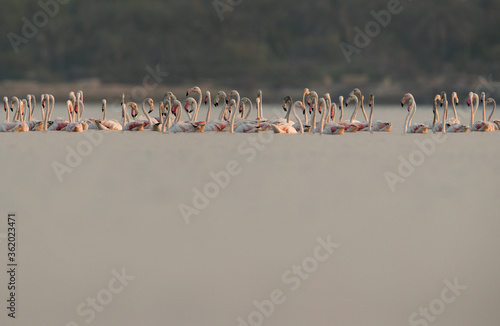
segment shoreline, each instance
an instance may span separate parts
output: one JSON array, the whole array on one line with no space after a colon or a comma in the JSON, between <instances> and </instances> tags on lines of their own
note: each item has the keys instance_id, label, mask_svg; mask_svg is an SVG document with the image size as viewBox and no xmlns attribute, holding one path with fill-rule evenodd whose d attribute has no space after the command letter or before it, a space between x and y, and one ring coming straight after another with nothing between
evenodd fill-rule
<instances>
[{"instance_id":1,"label":"shoreline","mask_svg":"<svg viewBox=\"0 0 500 326\"><path fill-rule=\"evenodd\" d=\"M184 98L187 89L196 85L192 84L171 85L167 84L140 85L113 83L103 83L98 79L83 79L71 82L47 83L37 81L21 80L8 80L0 81L0 96L12 97L13 96L24 97L29 93L37 95L46 93L53 94L56 99L67 99L69 92L83 90L85 101L98 103L103 99L107 99L108 103L120 103L121 93L125 93L127 99L138 102L145 98L150 97L156 100L163 97L166 92L171 91L180 98ZM380 83L367 82L357 83L349 81L341 83L314 83L304 86L321 94L329 92L335 100L340 95L347 96L356 86L363 91L366 99L370 93L375 93L377 104L399 104L399 100L406 92L411 92L420 104L432 104L433 95L443 90L448 91L457 91L461 100L471 91L477 92L486 91L491 97L500 94L500 85L493 83L486 85L480 84L467 88L463 84L452 89L431 83L426 84L416 83L410 87L398 85L388 81ZM289 95L298 99L302 98L303 88L292 88L282 87L278 89L263 86L264 102L271 103L281 103L284 96ZM219 89L228 92L233 88L223 85L218 85L213 82L203 82L196 84L205 92L208 88L212 93L212 97ZM257 89L251 88L237 87L242 97L246 96L254 100Z\"/></svg>"}]
</instances>

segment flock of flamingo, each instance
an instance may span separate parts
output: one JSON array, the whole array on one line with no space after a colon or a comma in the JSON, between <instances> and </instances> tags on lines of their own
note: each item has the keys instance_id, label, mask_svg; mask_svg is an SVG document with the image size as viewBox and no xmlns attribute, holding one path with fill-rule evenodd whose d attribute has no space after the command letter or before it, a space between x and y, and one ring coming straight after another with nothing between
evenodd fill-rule
<instances>
[{"instance_id":1,"label":"flock of flamingo","mask_svg":"<svg viewBox=\"0 0 500 326\"><path fill-rule=\"evenodd\" d=\"M212 105L211 93L207 91L204 98L200 88L196 86L187 90L187 99L184 106L171 91L166 93L159 105L159 116L155 118L150 115L155 110L154 99L148 98L142 102L143 115L139 116L139 108L136 102L125 102L125 93L121 100L122 121L106 120L106 99L102 100L103 119L83 118L84 111L83 92L71 92L67 101L68 119L58 118L51 120L55 102L54 95L45 94L41 95L41 110L42 120L35 120L36 97L32 94L21 100L17 97L11 97L10 110L13 114L12 121L10 118L8 97L3 98L6 121L0 124L0 132L56 131L79 132L90 129L103 130L143 131L147 130L167 133L196 132L211 132L252 133L266 131L291 134L308 132L324 134L343 134L347 132L367 131L374 132L391 132L392 122L373 120L374 106L374 94L370 94L369 99L370 113L368 117L364 107L364 95L357 87L352 91L345 102L346 107L351 103L356 103L351 118L344 121L344 97L340 96L338 105L332 101L329 92L320 97L317 93L306 88L303 93L302 100L294 102L290 96L286 96L283 101L283 108L286 113L284 118L274 119L264 119L262 107L262 91L258 91L255 105L257 113L255 119L249 118L253 108L253 102L247 97L240 98L238 91L233 90L228 94L220 90L214 98L214 107L221 106L220 114L215 121L210 121ZM471 126L460 123L457 114L456 105L459 101L456 91L451 96L454 118L448 119L448 102L446 92L435 96L433 104L433 119L420 124L411 124L417 108L413 95L408 93L400 100L403 107L407 104L408 114L405 121L404 133L426 133L430 128L433 132L452 133L474 131L487 132L499 129L500 120L491 120L497 105L493 98L485 99L485 92L479 97L476 93L470 92L466 102L471 108ZM198 115L203 101L209 106L205 120L199 120ZM483 120L473 121L480 102L483 107ZM486 107L489 103L494 106L488 120L486 120ZM360 108L366 122L357 121L356 117ZM444 108L441 123L439 118L438 105ZM296 108L301 109L304 116L304 123L296 112ZM190 96L194 93L198 94L198 100ZM188 119L181 119L184 110ZM337 111L341 112L336 122ZM292 112L296 121L291 120Z\"/></svg>"}]
</instances>

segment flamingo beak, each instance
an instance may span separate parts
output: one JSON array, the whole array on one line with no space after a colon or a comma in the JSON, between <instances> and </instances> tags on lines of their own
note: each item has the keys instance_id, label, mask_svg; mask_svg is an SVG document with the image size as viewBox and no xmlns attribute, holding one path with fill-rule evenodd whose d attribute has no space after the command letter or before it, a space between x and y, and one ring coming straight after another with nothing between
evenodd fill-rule
<instances>
[{"instance_id":1,"label":"flamingo beak","mask_svg":"<svg viewBox=\"0 0 500 326\"><path fill-rule=\"evenodd\" d=\"M287 111L287 107L285 106L283 106L283 109L286 113Z\"/></svg>"},{"instance_id":2,"label":"flamingo beak","mask_svg":"<svg viewBox=\"0 0 500 326\"><path fill-rule=\"evenodd\" d=\"M401 106L404 107L404 101L401 101Z\"/></svg>"},{"instance_id":3,"label":"flamingo beak","mask_svg":"<svg viewBox=\"0 0 500 326\"><path fill-rule=\"evenodd\" d=\"M152 113L153 111L151 108L148 112L148 114Z\"/></svg>"},{"instance_id":4,"label":"flamingo beak","mask_svg":"<svg viewBox=\"0 0 500 326\"><path fill-rule=\"evenodd\" d=\"M218 102L214 102L214 106L217 107L218 107L219 102L217 101Z\"/></svg>"},{"instance_id":5,"label":"flamingo beak","mask_svg":"<svg viewBox=\"0 0 500 326\"><path fill-rule=\"evenodd\" d=\"M226 104L228 104L230 99L230 96L227 96L226 99Z\"/></svg>"},{"instance_id":6,"label":"flamingo beak","mask_svg":"<svg viewBox=\"0 0 500 326\"><path fill-rule=\"evenodd\" d=\"M187 91L186 94L187 97L189 95L189 91Z\"/></svg>"}]
</instances>

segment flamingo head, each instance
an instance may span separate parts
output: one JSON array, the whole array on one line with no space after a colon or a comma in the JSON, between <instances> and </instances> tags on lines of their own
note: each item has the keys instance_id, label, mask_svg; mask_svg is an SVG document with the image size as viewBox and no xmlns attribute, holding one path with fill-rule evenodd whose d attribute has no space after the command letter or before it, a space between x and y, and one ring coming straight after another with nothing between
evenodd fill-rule
<instances>
[{"instance_id":1,"label":"flamingo head","mask_svg":"<svg viewBox=\"0 0 500 326\"><path fill-rule=\"evenodd\" d=\"M332 103L331 109L332 109L330 113L330 118L333 119L334 113L337 108L336 109L336 104L334 103Z\"/></svg>"},{"instance_id":2,"label":"flamingo head","mask_svg":"<svg viewBox=\"0 0 500 326\"><path fill-rule=\"evenodd\" d=\"M149 112L148 110L148 114L152 113L154 110L154 102L152 98L149 98L147 101L150 107Z\"/></svg>"},{"instance_id":3,"label":"flamingo head","mask_svg":"<svg viewBox=\"0 0 500 326\"><path fill-rule=\"evenodd\" d=\"M322 109L324 101L320 101L319 105L318 106L318 111L321 115L322 112Z\"/></svg>"},{"instance_id":4,"label":"flamingo head","mask_svg":"<svg viewBox=\"0 0 500 326\"><path fill-rule=\"evenodd\" d=\"M346 101L346 108L350 102L353 101L358 100L358 99L354 93L351 93L349 97Z\"/></svg>"},{"instance_id":5,"label":"flamingo head","mask_svg":"<svg viewBox=\"0 0 500 326\"><path fill-rule=\"evenodd\" d=\"M6 98L5 96L3 99L4 106L4 110L7 111L8 109L8 104L7 106L8 100L7 96Z\"/></svg>"},{"instance_id":6,"label":"flamingo head","mask_svg":"<svg viewBox=\"0 0 500 326\"><path fill-rule=\"evenodd\" d=\"M236 90L232 90L226 98L226 104L228 104L232 96L233 97L238 97L239 99L239 94Z\"/></svg>"},{"instance_id":7,"label":"flamingo head","mask_svg":"<svg viewBox=\"0 0 500 326\"><path fill-rule=\"evenodd\" d=\"M239 107L239 111L237 111L241 114L243 111L243 103L241 103Z\"/></svg>"},{"instance_id":8,"label":"flamingo head","mask_svg":"<svg viewBox=\"0 0 500 326\"><path fill-rule=\"evenodd\" d=\"M404 105L406 102L407 101L411 99L411 95L410 93L406 93L401 100L401 106L404 107Z\"/></svg>"},{"instance_id":9,"label":"flamingo head","mask_svg":"<svg viewBox=\"0 0 500 326\"><path fill-rule=\"evenodd\" d=\"M211 93L207 91L205 96L204 101L205 105L209 102L210 94Z\"/></svg>"},{"instance_id":10,"label":"flamingo head","mask_svg":"<svg viewBox=\"0 0 500 326\"><path fill-rule=\"evenodd\" d=\"M283 109L286 113L287 111L287 104L292 102L292 98L289 96L285 96L283 100Z\"/></svg>"},{"instance_id":11,"label":"flamingo head","mask_svg":"<svg viewBox=\"0 0 500 326\"><path fill-rule=\"evenodd\" d=\"M195 86L187 90L186 96L187 96L191 93L193 92L197 92L201 94L202 94L201 89L197 86Z\"/></svg>"},{"instance_id":12,"label":"flamingo head","mask_svg":"<svg viewBox=\"0 0 500 326\"><path fill-rule=\"evenodd\" d=\"M232 107L236 105L236 101L233 99L229 102L229 106L228 108L230 113L232 113Z\"/></svg>"},{"instance_id":13,"label":"flamingo head","mask_svg":"<svg viewBox=\"0 0 500 326\"><path fill-rule=\"evenodd\" d=\"M132 102L131 104L130 102L131 110L131 115L134 119L138 116L139 112L137 105L137 104Z\"/></svg>"},{"instance_id":14,"label":"flamingo head","mask_svg":"<svg viewBox=\"0 0 500 326\"><path fill-rule=\"evenodd\" d=\"M465 102L467 102L467 106L470 106L472 102L472 95L471 94L473 93L470 93L468 99L467 97L467 101Z\"/></svg>"},{"instance_id":15,"label":"flamingo head","mask_svg":"<svg viewBox=\"0 0 500 326\"><path fill-rule=\"evenodd\" d=\"M104 98L102 101L102 112L104 112L106 105L106 101Z\"/></svg>"},{"instance_id":16,"label":"flamingo head","mask_svg":"<svg viewBox=\"0 0 500 326\"><path fill-rule=\"evenodd\" d=\"M372 107L374 100L374 94L372 93L370 94L369 107Z\"/></svg>"},{"instance_id":17,"label":"flamingo head","mask_svg":"<svg viewBox=\"0 0 500 326\"><path fill-rule=\"evenodd\" d=\"M306 108L302 101L298 101L295 103L295 107L301 109L304 113L305 115Z\"/></svg>"}]
</instances>

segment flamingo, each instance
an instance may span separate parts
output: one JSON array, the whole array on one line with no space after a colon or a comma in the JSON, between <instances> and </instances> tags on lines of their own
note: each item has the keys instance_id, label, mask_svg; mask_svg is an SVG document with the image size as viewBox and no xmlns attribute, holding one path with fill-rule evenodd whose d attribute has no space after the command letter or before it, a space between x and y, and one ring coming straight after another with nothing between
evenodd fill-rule
<instances>
[{"instance_id":1,"label":"flamingo","mask_svg":"<svg viewBox=\"0 0 500 326\"><path fill-rule=\"evenodd\" d=\"M460 124L460 122L457 115L456 105L460 104L459 103L459 99L458 96L456 92L452 92L451 98L453 111L454 111L454 118L449 119L447 120L447 124L453 125L456 124Z\"/></svg>"},{"instance_id":2,"label":"flamingo","mask_svg":"<svg viewBox=\"0 0 500 326\"><path fill-rule=\"evenodd\" d=\"M471 131L484 132L490 132L495 130L495 124L489 121L485 121L486 119L485 106L486 104L484 100L485 95L483 91L481 99L484 104L483 109L483 120L474 122L471 127ZM471 105L471 122L473 122L475 114L479 105L479 99L477 94L470 92L469 95L468 102L467 100L468 105ZM476 101L476 107L474 110L473 106L473 102L474 98Z\"/></svg>"},{"instance_id":3,"label":"flamingo","mask_svg":"<svg viewBox=\"0 0 500 326\"><path fill-rule=\"evenodd\" d=\"M339 96L339 104L338 106L340 110L340 115L339 119L338 124L344 126L345 132L357 132L359 127L349 121L341 121L343 120L344 110L343 103L344 105L344 98L343 96Z\"/></svg>"},{"instance_id":4,"label":"flamingo","mask_svg":"<svg viewBox=\"0 0 500 326\"><path fill-rule=\"evenodd\" d=\"M229 122L224 118L226 113L227 108L226 106L222 107L221 112L218 119L213 122L209 122L210 115L211 109L211 94L207 90L205 98L205 104L209 105L206 122L205 131L215 131L220 132L225 131L228 126L229 126ZM227 98L226 94L222 91L220 91L217 96L217 101L213 104L217 107L221 98Z\"/></svg>"},{"instance_id":5,"label":"flamingo","mask_svg":"<svg viewBox=\"0 0 500 326\"><path fill-rule=\"evenodd\" d=\"M232 110L230 121L230 132L232 133L236 132L237 133L255 133L260 132L260 128L258 125L254 124L249 124L243 123L239 125L236 125L234 119L235 121L235 116L237 115L236 108L233 111L232 108L237 105L235 99L231 99L229 103L229 108L231 112Z\"/></svg>"},{"instance_id":6,"label":"flamingo","mask_svg":"<svg viewBox=\"0 0 500 326\"><path fill-rule=\"evenodd\" d=\"M95 123L97 127L97 129L102 130L112 130L116 131L123 130L123 125L122 127L121 123L116 120L106 120L107 114L107 103L106 99L102 99L102 105L103 119L101 120L95 120ZM90 124L89 127L90 129Z\"/></svg>"},{"instance_id":7,"label":"flamingo","mask_svg":"<svg viewBox=\"0 0 500 326\"><path fill-rule=\"evenodd\" d=\"M371 109L370 113L369 122L368 127L369 125L369 131L371 132L375 131L380 132L390 132L392 127L392 123L384 121L378 120L373 121L374 103L374 94L372 93L371 92L370 97L369 105Z\"/></svg>"},{"instance_id":8,"label":"flamingo","mask_svg":"<svg viewBox=\"0 0 500 326\"><path fill-rule=\"evenodd\" d=\"M450 125L447 123L459 121L457 120L459 119L451 119L447 120L448 114L448 104L447 97L445 92L442 92L441 97L441 105L444 106L443 119L443 121L446 121L445 127L443 130L443 126L441 123L441 132L446 133L446 132L453 133L468 132L469 128L469 127L459 123L455 123ZM452 98L453 102L454 101L456 100ZM436 129L437 125L436 125L434 129Z\"/></svg>"},{"instance_id":9,"label":"flamingo","mask_svg":"<svg viewBox=\"0 0 500 326\"><path fill-rule=\"evenodd\" d=\"M496 108L496 101L492 98L488 98L486 102L486 104L493 104L493 108L488 120L490 123ZM500 120L493 120L495 130L499 130L500 124Z\"/></svg>"},{"instance_id":10,"label":"flamingo","mask_svg":"<svg viewBox=\"0 0 500 326\"><path fill-rule=\"evenodd\" d=\"M184 122L180 121L182 114L182 105L179 100L175 100L172 105L171 110L173 112L177 112L176 118L172 127L168 129L170 130L168 131L176 133L183 132L196 132L196 129L198 129L199 125L190 121L186 121ZM169 119L169 115L167 116L166 123Z\"/></svg>"},{"instance_id":11,"label":"flamingo","mask_svg":"<svg viewBox=\"0 0 500 326\"><path fill-rule=\"evenodd\" d=\"M198 113L198 109L200 106L194 98L190 97L189 97L186 102L185 107L186 111L188 111L187 107L194 107L194 112L195 112L192 117L193 119L191 122L190 120L191 125L196 126L196 128L191 132L203 132L205 128L206 124L206 121L198 121L194 120L195 119L197 118Z\"/></svg>"},{"instance_id":12,"label":"flamingo","mask_svg":"<svg viewBox=\"0 0 500 326\"><path fill-rule=\"evenodd\" d=\"M347 120L343 121L342 120L344 113L343 102L344 98L341 96L339 97L340 103L339 105L340 109L340 118L338 124L343 125L345 128L345 132L357 132L361 127L361 126L357 124L361 122L357 121L350 121L354 118L351 118L351 120ZM350 100L353 101L351 100L357 101L355 112L353 112L353 117L359 107L359 102L358 98L354 95L350 95L349 99L346 102Z\"/></svg>"},{"instance_id":13,"label":"flamingo","mask_svg":"<svg viewBox=\"0 0 500 326\"><path fill-rule=\"evenodd\" d=\"M352 95L356 95L358 98L359 103L360 101L360 105L365 121L368 121L368 118L366 112L364 108L364 97L359 89L360 88L356 88L349 94L349 98ZM354 116L354 120L356 119L357 111L356 112ZM346 106L350 103L346 102Z\"/></svg>"},{"instance_id":14,"label":"flamingo","mask_svg":"<svg viewBox=\"0 0 500 326\"><path fill-rule=\"evenodd\" d=\"M134 121L130 115L128 114L127 109L130 105L131 109L131 113L133 117L137 116L138 112L137 104L133 102L131 102L125 103L125 96L122 92L122 98L121 102L122 112L123 123L122 124L122 130L127 131L143 131L144 129L144 123L142 122L138 122Z\"/></svg>"},{"instance_id":15,"label":"flamingo","mask_svg":"<svg viewBox=\"0 0 500 326\"><path fill-rule=\"evenodd\" d=\"M496 103L495 99L491 98L489 98L486 100L486 104L493 104L493 108L491 113L488 119L488 120L490 123L493 116L496 109ZM499 130L500 128L500 120L495 120L497 119L493 120L494 128L495 130Z\"/></svg>"},{"instance_id":16,"label":"flamingo","mask_svg":"<svg viewBox=\"0 0 500 326\"><path fill-rule=\"evenodd\" d=\"M29 127L27 123L25 123L26 112L25 107L27 106L27 102L24 98L21 102L17 97L13 97L11 103L11 111L13 111L14 106L18 105L14 116L14 122L5 124L5 128L8 130L15 128L16 132L27 132L29 131Z\"/></svg>"},{"instance_id":17,"label":"flamingo","mask_svg":"<svg viewBox=\"0 0 500 326\"><path fill-rule=\"evenodd\" d=\"M195 103L197 103L196 109L195 107L193 115L190 119L192 121L196 121L198 113L201 107L201 103L203 99L202 91L201 91L200 87L196 86L193 87L187 90L186 95L187 96L188 96L193 92L195 92L199 94L199 100Z\"/></svg>"},{"instance_id":18,"label":"flamingo","mask_svg":"<svg viewBox=\"0 0 500 326\"><path fill-rule=\"evenodd\" d=\"M30 131L43 131L44 121L42 120L37 120L33 120L34 112L36 105L36 98L34 95L28 94L27 96L28 110L29 114L27 123L29 127ZM44 111L42 106L42 119L43 119L44 115Z\"/></svg>"},{"instance_id":19,"label":"flamingo","mask_svg":"<svg viewBox=\"0 0 500 326\"><path fill-rule=\"evenodd\" d=\"M141 122L144 124L144 128L154 131L160 131L160 124L157 119L153 118L152 119L150 115L154 110L154 102L152 98L147 98L143 101L142 105L142 109L144 116L141 116L136 119L136 122ZM146 111L145 106L147 102L150 108L149 111ZM160 111L160 115L162 114Z\"/></svg>"},{"instance_id":20,"label":"flamingo","mask_svg":"<svg viewBox=\"0 0 500 326\"><path fill-rule=\"evenodd\" d=\"M415 124L411 125L411 121L416 111L416 103L412 94L410 93L406 93L402 99L401 101L401 105L404 106L407 101L409 102L408 109L408 114L405 121L404 133L419 133L426 134L428 129L427 125L421 124Z\"/></svg>"},{"instance_id":21,"label":"flamingo","mask_svg":"<svg viewBox=\"0 0 500 326\"><path fill-rule=\"evenodd\" d=\"M336 134L343 135L345 131L345 127L344 126L334 122L336 114L336 104L331 105L329 110L325 109L323 112L321 121L320 125L315 132L319 132L321 134ZM325 99L321 97L320 102L320 107L323 105L328 106ZM331 113L332 122L328 123L326 121L326 117L330 116Z\"/></svg>"},{"instance_id":22,"label":"flamingo","mask_svg":"<svg viewBox=\"0 0 500 326\"><path fill-rule=\"evenodd\" d=\"M302 122L296 112L295 108L298 107L306 111L304 104L300 101L293 103L290 97L290 101L288 101L290 108L286 116L286 121L282 123L282 121L271 124L271 127L274 133L278 133L295 134L299 132L293 127L294 123L290 120L290 116L292 112L297 120L301 127L299 133L304 133L303 129Z\"/></svg>"},{"instance_id":23,"label":"flamingo","mask_svg":"<svg viewBox=\"0 0 500 326\"><path fill-rule=\"evenodd\" d=\"M349 97L346 102L346 107L351 101L355 101L355 108L350 120L350 123L353 124L358 127L358 131L369 131L370 127L369 125L369 121L361 122L355 119L358 111L364 99L364 96L361 96L361 102L359 98L354 94L356 93L351 93Z\"/></svg>"},{"instance_id":24,"label":"flamingo","mask_svg":"<svg viewBox=\"0 0 500 326\"><path fill-rule=\"evenodd\" d=\"M8 103L9 101L7 97L3 98L4 105L4 109L6 113L6 120L4 123L0 123L0 132L22 132L24 131L24 127L20 124L15 122L10 122L9 119L9 112Z\"/></svg>"},{"instance_id":25,"label":"flamingo","mask_svg":"<svg viewBox=\"0 0 500 326\"><path fill-rule=\"evenodd\" d=\"M67 100L67 109L69 117L69 120L67 120L57 119L47 130L56 131L81 132L83 131L83 127L82 123L73 121L75 120L75 111L73 108L73 104L71 100ZM80 101L79 104L83 106L83 102Z\"/></svg>"},{"instance_id":26,"label":"flamingo","mask_svg":"<svg viewBox=\"0 0 500 326\"><path fill-rule=\"evenodd\" d=\"M297 132L301 130L301 124L302 126L303 132L309 132L311 131L311 127L312 126L307 123L302 124L301 122L298 122L293 125ZM287 105L293 103L292 98L289 96L285 96L283 105L283 109L286 113L287 109ZM305 121L309 121L307 119L307 111L305 107L306 106L302 106L302 110L303 114L305 117ZM281 123L286 122L286 117L283 119L279 119L275 122L279 122ZM308 91L310 90L306 89L308 93Z\"/></svg>"}]
</instances>

